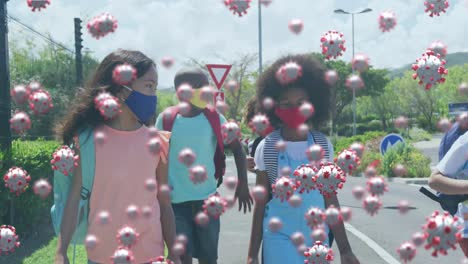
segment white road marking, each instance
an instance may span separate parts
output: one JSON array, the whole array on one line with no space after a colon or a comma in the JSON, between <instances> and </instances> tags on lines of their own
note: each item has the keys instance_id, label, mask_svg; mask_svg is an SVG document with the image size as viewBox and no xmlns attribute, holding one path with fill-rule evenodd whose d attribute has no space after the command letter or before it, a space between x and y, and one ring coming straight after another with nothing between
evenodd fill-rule
<instances>
[{"instance_id":1,"label":"white road marking","mask_svg":"<svg viewBox=\"0 0 468 264\"><path fill-rule=\"evenodd\" d=\"M377 255L389 264L402 264L397 260L389 253L384 249L378 245L375 241L370 238L363 233L358 230L353 226L347 223L345 223L345 227L347 231L351 232L354 235L360 239L365 243L372 249L377 253Z\"/></svg>"}]
</instances>

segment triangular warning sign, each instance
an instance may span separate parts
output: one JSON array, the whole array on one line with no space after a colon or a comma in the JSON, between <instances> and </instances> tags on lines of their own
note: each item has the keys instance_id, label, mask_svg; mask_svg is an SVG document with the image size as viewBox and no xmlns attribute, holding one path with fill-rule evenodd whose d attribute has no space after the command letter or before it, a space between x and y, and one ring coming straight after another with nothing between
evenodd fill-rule
<instances>
[{"instance_id":1,"label":"triangular warning sign","mask_svg":"<svg viewBox=\"0 0 468 264\"><path fill-rule=\"evenodd\" d=\"M221 89L222 86L227 77L232 66L232 65L209 64L208 64L206 66L210 74L210 75L218 89Z\"/></svg>"}]
</instances>

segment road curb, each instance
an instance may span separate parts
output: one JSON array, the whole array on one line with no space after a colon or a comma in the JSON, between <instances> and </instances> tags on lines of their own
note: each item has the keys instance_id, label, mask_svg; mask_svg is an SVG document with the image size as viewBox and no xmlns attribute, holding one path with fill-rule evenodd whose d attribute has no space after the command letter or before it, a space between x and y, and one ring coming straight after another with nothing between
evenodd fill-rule
<instances>
[{"instance_id":1,"label":"road curb","mask_svg":"<svg viewBox=\"0 0 468 264\"><path fill-rule=\"evenodd\" d=\"M387 180L390 182L394 182L406 184L412 184L423 185L427 185L428 183L428 178L391 178Z\"/></svg>"}]
</instances>

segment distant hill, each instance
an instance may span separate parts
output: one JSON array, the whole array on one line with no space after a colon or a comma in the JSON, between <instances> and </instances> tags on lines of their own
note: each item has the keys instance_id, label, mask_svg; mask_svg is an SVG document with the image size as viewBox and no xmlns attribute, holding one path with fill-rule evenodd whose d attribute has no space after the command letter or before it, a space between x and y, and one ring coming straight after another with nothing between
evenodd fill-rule
<instances>
[{"instance_id":1,"label":"distant hill","mask_svg":"<svg viewBox=\"0 0 468 264\"><path fill-rule=\"evenodd\" d=\"M459 65L463 65L468 63L468 52L458 52L456 53L452 53L448 54L445 60L447 61L447 66L449 67ZM411 67L413 63L411 63L402 67L394 69L389 69L389 74L391 78L395 78L402 77L406 71L411 70Z\"/></svg>"}]
</instances>

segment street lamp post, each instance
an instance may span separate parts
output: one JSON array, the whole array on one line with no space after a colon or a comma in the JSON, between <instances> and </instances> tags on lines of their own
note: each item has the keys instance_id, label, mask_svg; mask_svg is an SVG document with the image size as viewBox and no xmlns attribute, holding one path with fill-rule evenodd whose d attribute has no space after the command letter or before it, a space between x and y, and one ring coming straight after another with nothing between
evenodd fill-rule
<instances>
[{"instance_id":1,"label":"street lamp post","mask_svg":"<svg viewBox=\"0 0 468 264\"><path fill-rule=\"evenodd\" d=\"M348 12L341 9L334 10L334 13L341 14L351 15L352 19L352 57L353 59L355 55L354 40L354 15L358 14L367 13L372 11L372 9L368 8L365 9L359 12ZM352 89L353 95L353 136L356 135L356 101L355 90L354 88ZM355 70L353 69L352 70L354 75Z\"/></svg>"},{"instance_id":2,"label":"street lamp post","mask_svg":"<svg viewBox=\"0 0 468 264\"><path fill-rule=\"evenodd\" d=\"M259 41L259 74L263 73L262 72L262 15L261 11L262 7L262 3L261 0L258 0L258 31L259 37L258 35Z\"/></svg>"}]
</instances>

